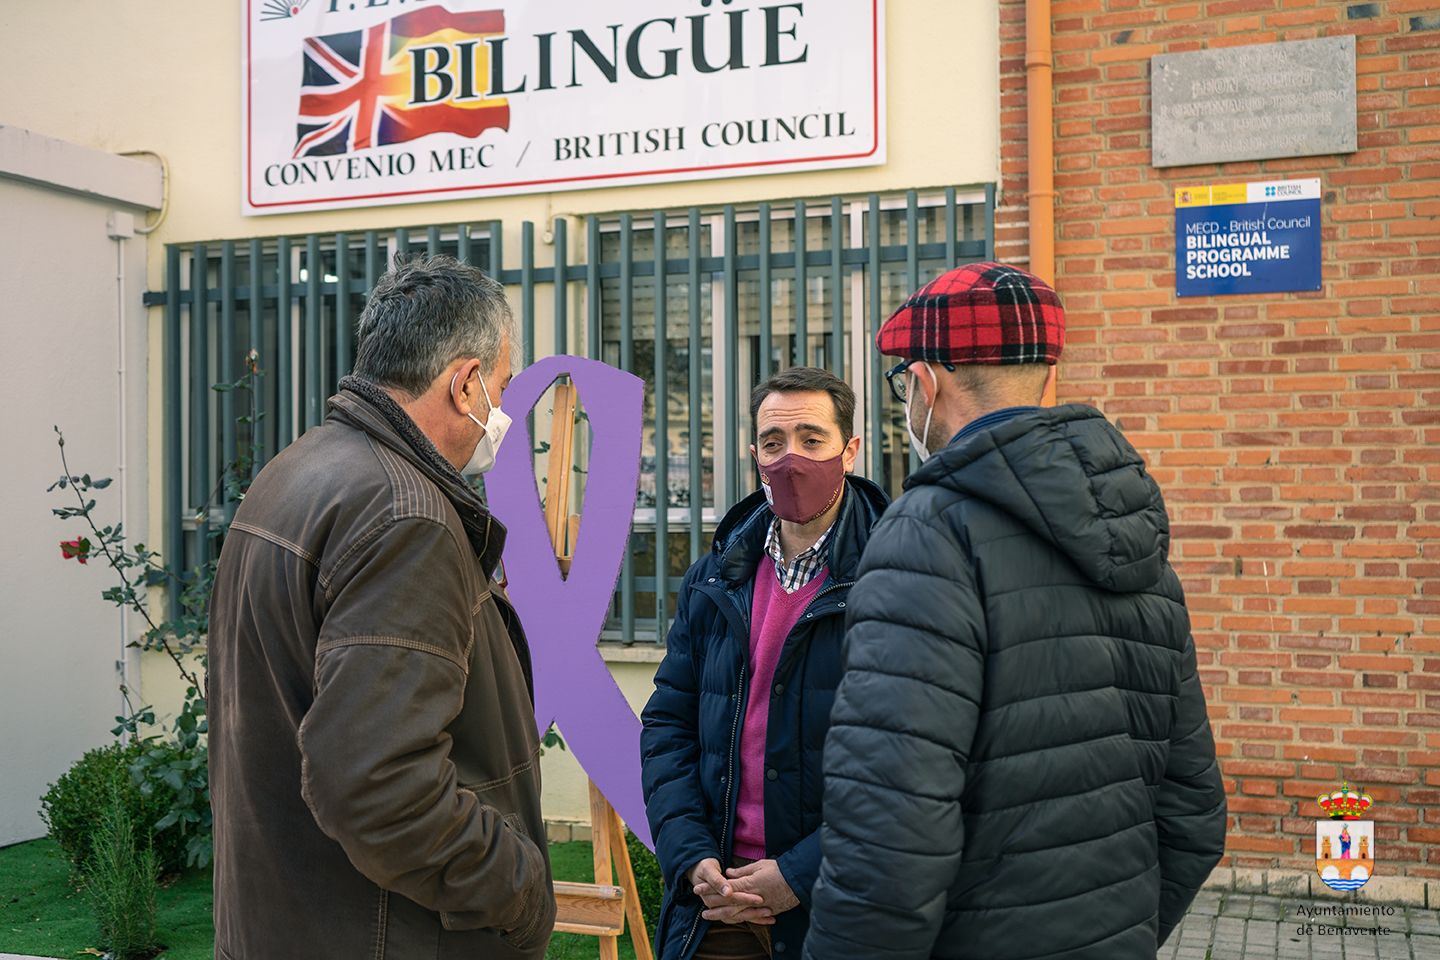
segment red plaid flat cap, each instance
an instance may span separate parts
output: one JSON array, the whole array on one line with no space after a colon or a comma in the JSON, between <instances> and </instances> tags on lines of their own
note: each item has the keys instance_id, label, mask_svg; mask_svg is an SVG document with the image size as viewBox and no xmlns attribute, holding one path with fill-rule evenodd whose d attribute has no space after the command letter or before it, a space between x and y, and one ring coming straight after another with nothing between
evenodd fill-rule
<instances>
[{"instance_id":1,"label":"red plaid flat cap","mask_svg":"<svg viewBox=\"0 0 1440 960\"><path fill-rule=\"evenodd\" d=\"M882 354L908 359L965 364L1057 363L1064 343L1065 323L1064 309L1056 292L1039 277L1012 266L991 262L965 265L945 273L915 292L890 317L877 333L877 346Z\"/></svg>"}]
</instances>

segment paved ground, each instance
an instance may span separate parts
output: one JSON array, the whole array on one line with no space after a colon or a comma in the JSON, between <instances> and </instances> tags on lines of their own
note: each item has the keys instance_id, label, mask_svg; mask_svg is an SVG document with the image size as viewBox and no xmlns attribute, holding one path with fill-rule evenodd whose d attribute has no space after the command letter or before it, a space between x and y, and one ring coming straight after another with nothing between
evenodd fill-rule
<instances>
[{"instance_id":1,"label":"paved ground","mask_svg":"<svg viewBox=\"0 0 1440 960\"><path fill-rule=\"evenodd\" d=\"M1404 960L1440 960L1440 910L1398 906L1380 908L1393 912L1375 915L1334 915L1322 912L1335 907L1351 908L1376 906L1362 902L1251 895L1202 890L1183 922L1159 953L1158 960ZM0 960L34 960L10 954L0 954Z\"/></svg>"},{"instance_id":2,"label":"paved ground","mask_svg":"<svg viewBox=\"0 0 1440 960\"><path fill-rule=\"evenodd\" d=\"M1400 906L1379 908L1393 912L1382 915L1332 915L1325 911L1336 909L1375 908L1375 904L1339 900L1265 896L1202 890L1185 919L1159 953L1159 960L1366 960L1440 960L1440 911Z\"/></svg>"}]
</instances>

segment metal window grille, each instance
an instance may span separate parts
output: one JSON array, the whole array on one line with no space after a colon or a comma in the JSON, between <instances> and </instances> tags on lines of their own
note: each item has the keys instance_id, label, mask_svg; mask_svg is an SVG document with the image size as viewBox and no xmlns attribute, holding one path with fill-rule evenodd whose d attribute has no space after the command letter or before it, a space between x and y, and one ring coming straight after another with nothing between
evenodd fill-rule
<instances>
[{"instance_id":1,"label":"metal window grille","mask_svg":"<svg viewBox=\"0 0 1440 960\"><path fill-rule=\"evenodd\" d=\"M994 186L979 188L827 199L555 220L537 245L536 224L526 221L512 236L496 221L401 229L167 246L164 290L147 294L146 303L164 307L163 427L166 553L187 568L201 564L219 549L210 533L235 507L220 482L226 466L255 442L259 467L324 416L324 402L354 360L354 321L378 276L396 255L445 253L480 266L504 283L521 318L524 364L551 353L582 353L642 376L647 382L640 493L632 536L605 639L663 642L684 570L703 552L724 512L757 487L750 459L750 388L777 370L800 363L829 368L857 389L856 433L863 437L861 471L894 494L914 464L898 404L890 397L873 344L874 331L909 292L955 264L993 258ZM259 355L258 423L240 422L252 401L243 393L212 388L241 378L251 349ZM537 246L550 246L549 265L537 265ZM518 267L505 263L506 247L518 251Z\"/></svg>"}]
</instances>

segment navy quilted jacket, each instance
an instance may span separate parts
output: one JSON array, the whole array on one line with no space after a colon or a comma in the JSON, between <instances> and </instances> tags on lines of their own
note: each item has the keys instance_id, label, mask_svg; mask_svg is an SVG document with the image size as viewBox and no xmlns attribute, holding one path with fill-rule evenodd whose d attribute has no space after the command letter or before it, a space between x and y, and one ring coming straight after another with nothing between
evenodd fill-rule
<instances>
[{"instance_id":1,"label":"navy quilted jacket","mask_svg":"<svg viewBox=\"0 0 1440 960\"><path fill-rule=\"evenodd\" d=\"M713 549L690 568L678 596L677 614L655 682L656 688L642 716L643 785L649 820L665 882L665 897L656 935L655 954L661 960L689 960L709 924L700 917L703 906L683 875L708 856L730 865L738 783L739 731L749 697L770 697L766 750L767 777L764 794L766 845L801 905L780 915L771 931L776 954L799 957L809 918L810 891L818 871L822 788L821 754L840 671L844 613L869 532L889 502L879 488L863 478L847 477L847 491L828 544L828 572L823 586L785 642L770 691L755 691L747 684L748 650L754 577L773 515L759 492L736 505L718 527Z\"/></svg>"},{"instance_id":2,"label":"navy quilted jacket","mask_svg":"<svg viewBox=\"0 0 1440 960\"><path fill-rule=\"evenodd\" d=\"M921 466L873 532L849 608L844 670L826 742L823 858L804 955L815 960L1061 960L1151 960L1224 850L1226 807L1180 583L1167 561L1169 529L1162 497L1133 446L1093 407L1070 405L1024 414L956 441Z\"/></svg>"}]
</instances>

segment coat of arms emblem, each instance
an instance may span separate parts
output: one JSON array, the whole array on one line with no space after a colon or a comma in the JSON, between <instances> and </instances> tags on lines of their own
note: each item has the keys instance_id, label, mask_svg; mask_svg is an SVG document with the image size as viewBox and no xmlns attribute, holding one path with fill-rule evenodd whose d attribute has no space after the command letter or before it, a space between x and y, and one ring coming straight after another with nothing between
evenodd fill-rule
<instances>
[{"instance_id":1,"label":"coat of arms emblem","mask_svg":"<svg viewBox=\"0 0 1440 960\"><path fill-rule=\"evenodd\" d=\"M1318 797L1317 802L1330 819L1316 821L1316 870L1323 882L1335 890L1353 891L1363 886L1374 873L1376 851L1373 821L1359 819L1371 810L1374 799L1345 782L1339 790Z\"/></svg>"}]
</instances>

